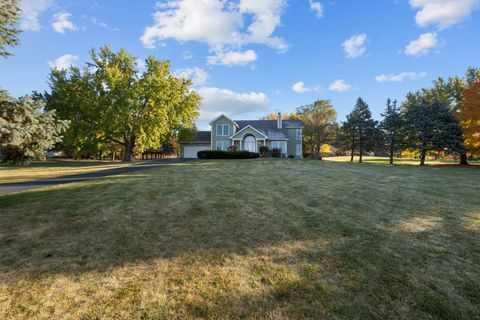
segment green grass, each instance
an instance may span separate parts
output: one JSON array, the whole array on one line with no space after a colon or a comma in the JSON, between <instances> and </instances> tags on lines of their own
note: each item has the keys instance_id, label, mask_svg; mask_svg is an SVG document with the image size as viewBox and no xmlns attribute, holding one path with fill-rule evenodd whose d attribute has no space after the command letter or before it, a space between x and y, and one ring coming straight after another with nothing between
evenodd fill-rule
<instances>
[{"instance_id":1,"label":"green grass","mask_svg":"<svg viewBox=\"0 0 480 320\"><path fill-rule=\"evenodd\" d=\"M291 319L480 319L480 174L475 170L451 167L378 166L316 161L260 160L236 161L198 161L126 175L26 192L0 197L0 319Z\"/></svg>"},{"instance_id":2,"label":"green grass","mask_svg":"<svg viewBox=\"0 0 480 320\"><path fill-rule=\"evenodd\" d=\"M7 183L33 181L38 180L54 178L67 175L78 174L111 169L119 167L131 165L130 163L115 162L107 161L72 160L65 159L65 160L32 161L25 166L18 166L0 163L0 183Z\"/></svg>"},{"instance_id":3,"label":"green grass","mask_svg":"<svg viewBox=\"0 0 480 320\"><path fill-rule=\"evenodd\" d=\"M363 162L365 163L374 164L389 165L389 157L377 157L363 156ZM452 160L445 160L441 159L435 160L431 159L427 159L426 165L431 166L458 165L458 161ZM394 165L420 165L420 159L404 158L394 158ZM350 156L339 156L337 157L326 157L323 159L327 161L342 162L350 162ZM468 161L474 167L480 165L480 161ZM358 162L358 156L354 157L354 162Z\"/></svg>"}]
</instances>

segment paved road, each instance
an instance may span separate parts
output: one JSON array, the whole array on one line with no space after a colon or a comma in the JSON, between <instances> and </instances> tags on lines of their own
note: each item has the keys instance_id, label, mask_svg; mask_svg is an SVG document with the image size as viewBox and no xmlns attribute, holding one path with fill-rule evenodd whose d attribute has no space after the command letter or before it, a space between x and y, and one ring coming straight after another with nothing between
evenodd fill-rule
<instances>
[{"instance_id":1,"label":"paved road","mask_svg":"<svg viewBox=\"0 0 480 320\"><path fill-rule=\"evenodd\" d=\"M49 186L53 186L57 185L90 180L114 175L125 174L153 168L160 167L183 162L192 161L187 159L164 159L162 160L152 160L136 164L130 166L88 173L69 175L50 179L26 182L6 183L0 184L0 196L3 195Z\"/></svg>"}]
</instances>

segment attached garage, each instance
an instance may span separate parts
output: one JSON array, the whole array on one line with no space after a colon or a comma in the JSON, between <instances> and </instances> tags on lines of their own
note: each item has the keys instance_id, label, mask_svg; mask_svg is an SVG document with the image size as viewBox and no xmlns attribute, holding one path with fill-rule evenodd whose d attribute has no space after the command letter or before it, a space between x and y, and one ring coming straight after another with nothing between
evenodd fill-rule
<instances>
[{"instance_id":1,"label":"attached garage","mask_svg":"<svg viewBox=\"0 0 480 320\"><path fill-rule=\"evenodd\" d=\"M210 144L204 144L200 145L183 145L182 150L182 158L197 158L197 153L200 151L206 150L210 150Z\"/></svg>"},{"instance_id":2,"label":"attached garage","mask_svg":"<svg viewBox=\"0 0 480 320\"><path fill-rule=\"evenodd\" d=\"M200 151L207 150L211 150L211 131L198 131L194 138L190 141L185 141L180 143L180 158L188 158L193 159L197 158L197 153Z\"/></svg>"}]
</instances>

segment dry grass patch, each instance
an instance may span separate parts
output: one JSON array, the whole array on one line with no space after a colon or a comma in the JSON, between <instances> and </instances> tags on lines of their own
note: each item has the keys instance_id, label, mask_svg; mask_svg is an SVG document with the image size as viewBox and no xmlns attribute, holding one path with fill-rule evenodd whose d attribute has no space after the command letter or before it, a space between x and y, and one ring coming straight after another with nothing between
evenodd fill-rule
<instances>
[{"instance_id":1,"label":"dry grass patch","mask_svg":"<svg viewBox=\"0 0 480 320\"><path fill-rule=\"evenodd\" d=\"M0 183L8 183L34 181L59 177L68 175L72 175L100 171L107 170L131 165L131 163L114 162L104 161L85 161L63 160L50 160L42 162L35 161L25 166L19 166L0 164Z\"/></svg>"},{"instance_id":2,"label":"dry grass patch","mask_svg":"<svg viewBox=\"0 0 480 320\"><path fill-rule=\"evenodd\" d=\"M0 200L0 318L13 319L205 319L469 319L480 318L480 283L479 176L467 169L372 166L314 161L198 161L124 175L4 196Z\"/></svg>"}]
</instances>

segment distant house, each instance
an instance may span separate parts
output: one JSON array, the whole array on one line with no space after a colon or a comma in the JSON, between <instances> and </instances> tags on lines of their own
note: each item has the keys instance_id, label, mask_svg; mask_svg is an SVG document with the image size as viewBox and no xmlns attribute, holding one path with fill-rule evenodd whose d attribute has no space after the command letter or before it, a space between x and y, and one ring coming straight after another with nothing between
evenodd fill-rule
<instances>
[{"instance_id":1,"label":"distant house","mask_svg":"<svg viewBox=\"0 0 480 320\"><path fill-rule=\"evenodd\" d=\"M211 127L211 131L198 131L196 136L190 141L180 142L180 157L185 158L197 158L197 151L208 150L222 150L227 151L229 148L234 146L236 150L244 150L252 152L259 152L260 146L267 146L270 150L279 148L284 156L293 156L296 158L302 158L302 147L303 123L299 120L282 120L280 112L277 120L233 120L222 114L210 122Z\"/></svg>"}]
</instances>

